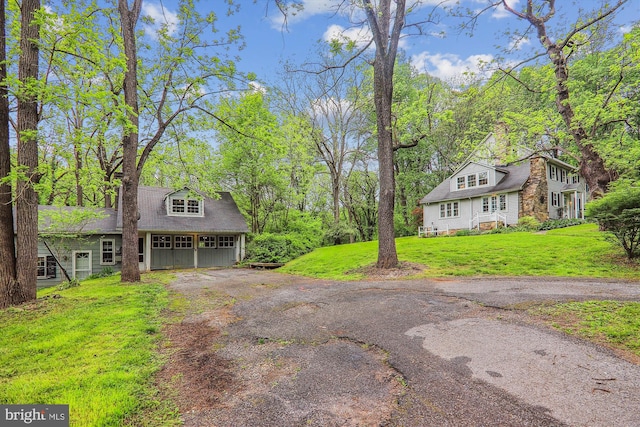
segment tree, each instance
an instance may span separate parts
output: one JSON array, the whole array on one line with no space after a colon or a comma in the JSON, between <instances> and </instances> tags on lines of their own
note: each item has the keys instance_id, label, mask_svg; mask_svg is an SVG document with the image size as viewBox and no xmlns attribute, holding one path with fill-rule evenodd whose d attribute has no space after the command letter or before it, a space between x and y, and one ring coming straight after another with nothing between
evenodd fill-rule
<instances>
[{"instance_id":1,"label":"tree","mask_svg":"<svg viewBox=\"0 0 640 427\"><path fill-rule=\"evenodd\" d=\"M37 286L37 243L38 221L38 197L35 187L39 181L38 160L38 141L37 134L39 118L38 97L40 92L39 75L39 25L36 15L40 8L40 0L23 0L21 7L20 53L18 68L18 78L20 85L17 91L17 124L18 146L17 151L18 177L16 185L16 221L17 227L16 250L16 276L18 285L12 303L19 303L35 299Z\"/></svg>"},{"instance_id":2,"label":"tree","mask_svg":"<svg viewBox=\"0 0 640 427\"><path fill-rule=\"evenodd\" d=\"M135 27L141 12L142 0L134 0L130 9L127 0L118 0L118 9L121 21L121 26L124 54L126 58L126 67L123 82L124 101L127 108L127 124L122 139L123 150L122 205L123 228L122 265L121 279L125 282L136 282L140 280L140 275L138 263L138 230L137 226L138 214L138 187L139 183L138 158L138 128L139 124L137 54Z\"/></svg>"},{"instance_id":3,"label":"tree","mask_svg":"<svg viewBox=\"0 0 640 427\"><path fill-rule=\"evenodd\" d=\"M527 0L526 5L523 11L519 11L510 6L506 0L498 2L510 13L529 23L536 33L537 38L553 66L555 81L556 107L575 143L581 154L579 171L585 178L590 188L591 193L599 194L606 191L610 182L616 178L615 172L606 168L604 160L595 149L592 143L592 135L582 122L576 119L569 82L569 57L580 42L580 34L611 16L627 2L627 0L618 0L610 6L606 5L593 16L585 20L581 18L565 36L555 39L548 30L547 23L556 15L555 0L546 0L538 3L533 0ZM524 34L518 36L524 39Z\"/></svg>"},{"instance_id":4,"label":"tree","mask_svg":"<svg viewBox=\"0 0 640 427\"><path fill-rule=\"evenodd\" d=\"M629 260L640 256L640 188L631 185L625 182L618 185L615 189L599 199L592 202L587 205L587 215L597 220L601 228L612 233L626 253Z\"/></svg>"},{"instance_id":5,"label":"tree","mask_svg":"<svg viewBox=\"0 0 640 427\"><path fill-rule=\"evenodd\" d=\"M11 168L10 138L9 107L7 84L6 47L6 21L5 2L1 0L0 5L0 257L1 261L0 266L0 309L4 308L15 303L14 298L16 291L16 263L14 227L12 200L12 188L10 180Z\"/></svg>"},{"instance_id":6,"label":"tree","mask_svg":"<svg viewBox=\"0 0 640 427\"><path fill-rule=\"evenodd\" d=\"M253 91L242 95L239 99L224 99L216 111L216 116L222 119L215 126L220 143L218 149L219 160L215 168L219 181L224 188L232 191L240 208L250 219L252 233L263 232L278 203L283 199L287 184L287 176L283 167L286 149L278 130L278 123L275 116L268 110L264 95L259 91Z\"/></svg>"}]
</instances>

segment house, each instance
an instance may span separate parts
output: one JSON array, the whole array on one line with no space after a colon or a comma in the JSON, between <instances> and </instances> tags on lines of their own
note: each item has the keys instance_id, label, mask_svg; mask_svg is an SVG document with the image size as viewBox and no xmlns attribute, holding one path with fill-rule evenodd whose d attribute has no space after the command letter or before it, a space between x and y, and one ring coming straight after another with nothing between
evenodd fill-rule
<instances>
[{"instance_id":1,"label":"house","mask_svg":"<svg viewBox=\"0 0 640 427\"><path fill-rule=\"evenodd\" d=\"M138 226L139 240L139 251L138 260L141 271L168 269L232 266L244 259L245 237L249 227L230 194L226 192L219 193L219 198L212 198L186 188L177 191L165 188L140 186L138 194L139 214ZM65 270L70 278L82 279L106 269L117 271L121 270L122 224L122 210L120 200L117 209L94 209L67 207L40 206L39 211L41 222L39 226L38 267L38 285L44 286L58 283L65 280ZM83 218L81 213L93 212ZM74 215L76 219L64 221Z\"/></svg>"},{"instance_id":2,"label":"house","mask_svg":"<svg viewBox=\"0 0 640 427\"><path fill-rule=\"evenodd\" d=\"M476 157L472 156L457 169L453 174L424 197L420 202L423 207L423 225L418 234L449 234L461 229L488 229L502 225L507 226L517 224L520 217L531 216L542 222L549 219L572 218L583 218L587 191L584 179L579 175L576 168L547 153L530 153L514 164L502 165L488 164L486 156Z\"/></svg>"}]
</instances>

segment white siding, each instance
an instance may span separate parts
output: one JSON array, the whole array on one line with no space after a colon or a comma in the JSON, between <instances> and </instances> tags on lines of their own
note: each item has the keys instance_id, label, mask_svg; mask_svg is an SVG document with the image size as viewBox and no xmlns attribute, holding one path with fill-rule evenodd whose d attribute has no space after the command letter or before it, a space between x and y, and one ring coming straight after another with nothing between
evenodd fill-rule
<instances>
[{"instance_id":1,"label":"white siding","mask_svg":"<svg viewBox=\"0 0 640 427\"><path fill-rule=\"evenodd\" d=\"M482 197L477 197L470 199L456 200L459 204L459 217L440 218L440 207L441 203L434 203L423 206L423 226L430 228L434 227L439 230L447 230L468 229L470 226L470 222L476 213L483 214L482 210L483 208ZM520 207L518 192L507 193L507 209L499 212L506 217L508 226L517 224Z\"/></svg>"}]
</instances>

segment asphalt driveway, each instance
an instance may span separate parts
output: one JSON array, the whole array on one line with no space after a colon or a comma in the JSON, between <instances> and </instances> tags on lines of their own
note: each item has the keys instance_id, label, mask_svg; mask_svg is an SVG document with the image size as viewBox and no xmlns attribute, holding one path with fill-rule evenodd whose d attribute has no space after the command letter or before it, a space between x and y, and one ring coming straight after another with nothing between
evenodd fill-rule
<instances>
[{"instance_id":1,"label":"asphalt driveway","mask_svg":"<svg viewBox=\"0 0 640 427\"><path fill-rule=\"evenodd\" d=\"M527 278L507 279L394 280L333 282L244 269L182 271L170 288L181 302L183 320L173 326L172 341L168 346L172 355L163 378L178 390L178 402L186 426L474 426L640 426L640 367L601 347L562 334L534 322L516 308L533 302L594 299L640 300L640 282Z\"/></svg>"}]
</instances>

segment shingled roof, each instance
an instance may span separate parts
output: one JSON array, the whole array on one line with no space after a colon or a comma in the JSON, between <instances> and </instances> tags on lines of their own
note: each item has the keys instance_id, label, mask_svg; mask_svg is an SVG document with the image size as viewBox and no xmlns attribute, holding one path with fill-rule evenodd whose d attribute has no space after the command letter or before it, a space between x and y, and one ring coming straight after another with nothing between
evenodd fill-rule
<instances>
[{"instance_id":1,"label":"shingled roof","mask_svg":"<svg viewBox=\"0 0 640 427\"><path fill-rule=\"evenodd\" d=\"M138 225L138 231L192 232L199 233L226 232L233 233L245 233L249 231L244 217L239 210L229 192L219 192L219 198L215 199L203 195L204 205L204 217L168 216L165 201L168 196L177 191L165 188L140 186L138 190L138 207L140 214ZM118 229L122 229L122 209L118 208L117 225Z\"/></svg>"},{"instance_id":2,"label":"shingled roof","mask_svg":"<svg viewBox=\"0 0 640 427\"><path fill-rule=\"evenodd\" d=\"M493 194L500 192L508 192L521 190L529 177L530 173L530 161L527 160L520 164L511 166L502 166L495 168L505 173L504 177L494 186L488 187L485 186L462 190L450 191L450 184L451 178L448 178L435 188L421 200L422 204L436 203L445 201L465 199L473 197L478 197Z\"/></svg>"}]
</instances>

